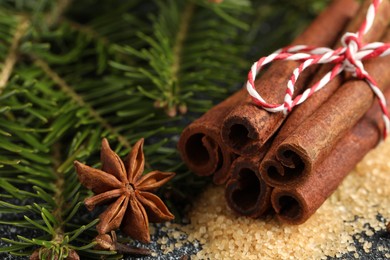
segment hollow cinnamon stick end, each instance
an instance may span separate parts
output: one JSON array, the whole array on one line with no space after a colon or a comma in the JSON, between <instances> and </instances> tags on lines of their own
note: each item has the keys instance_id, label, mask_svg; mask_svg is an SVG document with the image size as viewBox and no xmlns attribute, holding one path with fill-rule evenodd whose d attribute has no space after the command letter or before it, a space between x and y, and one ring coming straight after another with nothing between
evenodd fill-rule
<instances>
[{"instance_id":1,"label":"hollow cinnamon stick end","mask_svg":"<svg viewBox=\"0 0 390 260\"><path fill-rule=\"evenodd\" d=\"M272 192L271 197L271 202L274 209L279 220L284 223L296 225L304 223L312 214L303 198L299 194L295 194L293 191L288 191L275 188Z\"/></svg>"},{"instance_id":2,"label":"hollow cinnamon stick end","mask_svg":"<svg viewBox=\"0 0 390 260\"><path fill-rule=\"evenodd\" d=\"M299 143L301 137L293 139L293 137L291 137L292 141L291 142L289 138L279 145L276 152L276 156L283 166L289 167L291 168L295 168L302 165L310 165L310 159L308 155L306 154L305 150L301 149L300 142Z\"/></svg>"},{"instance_id":3,"label":"hollow cinnamon stick end","mask_svg":"<svg viewBox=\"0 0 390 260\"><path fill-rule=\"evenodd\" d=\"M304 150L300 150L299 146L295 146L294 143L284 142L280 145L279 145L276 151L276 156L268 160L264 160L260 166L260 172L262 172L264 180L272 186L295 185L304 181L309 175L313 166L313 162Z\"/></svg>"},{"instance_id":4,"label":"hollow cinnamon stick end","mask_svg":"<svg viewBox=\"0 0 390 260\"><path fill-rule=\"evenodd\" d=\"M208 176L214 173L217 169L219 164L220 158L219 146L217 141L208 135L205 130L198 127L194 127L190 125L182 133L179 140L178 145L178 149L180 153L183 160L191 171L200 176Z\"/></svg>"},{"instance_id":5,"label":"hollow cinnamon stick end","mask_svg":"<svg viewBox=\"0 0 390 260\"><path fill-rule=\"evenodd\" d=\"M262 215L270 208L270 202L271 188L265 184L257 170L258 166L253 162L242 160L239 157L233 164L231 168L231 178L228 182L225 189L225 196L228 206L235 212L240 215L248 216L254 218L260 217Z\"/></svg>"},{"instance_id":6,"label":"hollow cinnamon stick end","mask_svg":"<svg viewBox=\"0 0 390 260\"><path fill-rule=\"evenodd\" d=\"M279 186L284 185L285 169L274 157L270 158L269 157L264 159L261 163L259 167L259 171L261 175L263 180L270 186L275 187Z\"/></svg>"},{"instance_id":7,"label":"hollow cinnamon stick end","mask_svg":"<svg viewBox=\"0 0 390 260\"><path fill-rule=\"evenodd\" d=\"M259 131L249 117L244 117L240 114L238 115L232 115L227 117L222 125L221 134L223 142L235 153L242 155L249 155L253 154L261 143L257 145L260 138Z\"/></svg>"}]
</instances>

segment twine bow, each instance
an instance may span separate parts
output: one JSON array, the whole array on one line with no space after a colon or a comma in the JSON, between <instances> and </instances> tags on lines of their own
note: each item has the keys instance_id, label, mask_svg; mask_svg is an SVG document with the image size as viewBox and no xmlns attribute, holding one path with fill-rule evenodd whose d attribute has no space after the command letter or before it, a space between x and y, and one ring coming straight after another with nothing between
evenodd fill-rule
<instances>
[{"instance_id":1,"label":"twine bow","mask_svg":"<svg viewBox=\"0 0 390 260\"><path fill-rule=\"evenodd\" d=\"M379 42L364 44L362 42L363 35L367 33L371 27L375 18L378 8L382 0L373 0L369 8L364 22L356 33L346 32L341 39L342 47L335 50L324 47L315 47L303 45L290 46L282 48L267 56L261 58L253 64L248 74L247 89L252 98L254 103L270 112L282 112L286 114L292 110L297 105L301 104L312 95L323 87L339 74L343 71L351 72L354 77L366 81L378 99L382 112L382 116L385 126L384 137L385 139L390 130L390 125L389 114L386 105L386 100L382 92L378 87L376 82L364 68L363 61L372 58L385 56L390 54L390 44ZM256 90L254 82L257 75L265 65L277 60L285 60L304 61L294 71L287 84L286 92L283 104L277 104L267 103ZM302 94L298 95L293 99L294 89L296 82L303 71L312 65L329 63L336 64L325 76L311 87L306 89Z\"/></svg>"}]
</instances>

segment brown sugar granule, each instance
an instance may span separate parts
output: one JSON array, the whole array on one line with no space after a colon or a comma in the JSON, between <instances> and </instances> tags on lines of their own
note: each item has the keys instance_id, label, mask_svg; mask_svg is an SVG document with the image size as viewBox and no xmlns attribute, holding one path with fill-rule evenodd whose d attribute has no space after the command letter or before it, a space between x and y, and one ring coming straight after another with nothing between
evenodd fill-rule
<instances>
[{"instance_id":1,"label":"brown sugar granule","mask_svg":"<svg viewBox=\"0 0 390 260\"><path fill-rule=\"evenodd\" d=\"M326 256L340 257L345 253L358 257L357 250L353 242L352 235L360 233L370 236L372 232L386 229L385 224L377 220L378 213L386 219L390 219L390 199L390 189L386 188L386 183L390 183L390 140L388 139L367 155L347 177L336 191L306 223L296 226L282 224L270 216L260 219L252 219L235 215L226 205L222 187L210 187L199 198L189 216L192 224L176 227L189 235L188 240L201 244L203 249L190 259L326 259ZM372 249L372 244L360 235L358 241L365 251L369 253ZM368 222L370 228L366 227Z\"/></svg>"}]
</instances>

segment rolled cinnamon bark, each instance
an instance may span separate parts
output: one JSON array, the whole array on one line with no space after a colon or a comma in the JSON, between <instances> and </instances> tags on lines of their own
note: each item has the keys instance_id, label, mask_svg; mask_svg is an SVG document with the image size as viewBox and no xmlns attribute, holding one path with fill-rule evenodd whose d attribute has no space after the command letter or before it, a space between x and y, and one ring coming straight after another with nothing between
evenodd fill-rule
<instances>
[{"instance_id":1,"label":"rolled cinnamon bark","mask_svg":"<svg viewBox=\"0 0 390 260\"><path fill-rule=\"evenodd\" d=\"M227 183L225 189L225 196L228 206L235 212L240 215L248 216L254 218L256 218L264 214L271 207L270 198L272 188L263 181L259 172L258 167L261 157L255 156L253 157L238 157L233 163L230 170L230 175L231 177Z\"/></svg>"},{"instance_id":2,"label":"rolled cinnamon bark","mask_svg":"<svg viewBox=\"0 0 390 260\"><path fill-rule=\"evenodd\" d=\"M369 108L372 104L374 100L374 94L365 81L361 80L349 80L338 89L327 102L326 102L279 145L276 154L277 158L284 167L284 172L278 174L274 172L274 169L268 170L268 177L272 177L272 185L276 186L304 182L310 175L315 174L313 170L328 156L338 141L347 131L353 127ZM390 65L390 56L376 58L366 62L365 68L372 77L376 80L378 87L382 90L390 85L390 73L387 72ZM390 42L390 30L388 29L381 41Z\"/></svg>"},{"instance_id":3,"label":"rolled cinnamon bark","mask_svg":"<svg viewBox=\"0 0 390 260\"><path fill-rule=\"evenodd\" d=\"M270 113L260 108L253 104L251 99L248 94L241 104L232 110L223 122L222 129L222 139L235 153L243 155L250 155L256 153L269 139L274 134L285 118L282 113ZM347 22L356 12L358 5L356 1L352 0L338 0L332 2L327 9L323 11L303 33L293 41L292 45L302 44L314 46L332 46ZM281 103L284 99L286 84L292 72L300 63L293 61L282 62L280 61L274 63L255 84L256 90L260 92L266 101L272 103ZM316 66L310 70L304 73L296 85L295 93L299 93L316 70Z\"/></svg>"},{"instance_id":4,"label":"rolled cinnamon bark","mask_svg":"<svg viewBox=\"0 0 390 260\"><path fill-rule=\"evenodd\" d=\"M224 118L239 102L245 98L246 92L243 88L222 102L211 109L201 117L193 122L187 127L185 128L180 137L178 144L178 148L183 160L191 171L200 176L206 176L214 174L213 179L214 183L219 184L223 184L229 177L228 172L232 162L236 157L226 146L221 140L220 131L222 122Z\"/></svg>"},{"instance_id":5,"label":"rolled cinnamon bark","mask_svg":"<svg viewBox=\"0 0 390 260\"><path fill-rule=\"evenodd\" d=\"M376 146L381 139L383 126L382 113L378 103L374 103L370 109L350 131L345 136L341 138L328 157L319 165L314 169L312 174L302 183L298 185L291 185L282 187L274 188L272 192L271 199L272 205L281 221L290 224L300 224L306 221L323 203L336 189L342 181L355 166L370 150ZM390 85L384 93L387 100L390 101ZM386 108L390 109L389 101Z\"/></svg>"},{"instance_id":6,"label":"rolled cinnamon bark","mask_svg":"<svg viewBox=\"0 0 390 260\"><path fill-rule=\"evenodd\" d=\"M273 141L270 149L260 165L260 171L264 180L271 186L276 186L284 184L287 179L294 177L301 166L297 165L285 158L283 163L292 167L283 167L276 158L276 152L282 142L323 104L337 89L344 81L344 75L340 75L335 78L323 88L303 103L295 108L289 115L287 119L279 130L277 135ZM378 10L378 14L372 25L372 29L362 37L362 43L367 43L380 40L386 29L390 19L390 5L387 1L382 3L382 7ZM353 32L357 31L364 20L371 1L369 0L364 2L355 16L350 22L345 31L346 32ZM323 77L326 73L332 69L332 65L323 65L319 71L314 77L309 86L313 85ZM336 47L340 47L340 43L336 46Z\"/></svg>"}]
</instances>

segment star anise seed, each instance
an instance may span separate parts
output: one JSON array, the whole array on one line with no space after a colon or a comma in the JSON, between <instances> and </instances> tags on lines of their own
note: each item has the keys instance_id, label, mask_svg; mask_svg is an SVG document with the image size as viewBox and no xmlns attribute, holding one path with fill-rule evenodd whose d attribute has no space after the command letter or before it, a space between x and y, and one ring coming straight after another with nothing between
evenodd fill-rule
<instances>
[{"instance_id":1,"label":"star anise seed","mask_svg":"<svg viewBox=\"0 0 390 260\"><path fill-rule=\"evenodd\" d=\"M101 152L102 170L95 169L77 161L74 162L80 182L86 187L94 192L95 196L86 199L84 202L88 210L93 210L96 205L111 202L111 205L99 216L100 221L96 228L99 234L105 234L111 231L119 228L127 235L142 242L150 242L149 227L149 222L162 222L172 220L174 217L159 197L151 193L174 177L175 173L155 171L142 175L144 170L143 139L140 139L134 146L124 163L116 153L112 151L107 140L103 138Z\"/></svg>"}]
</instances>

